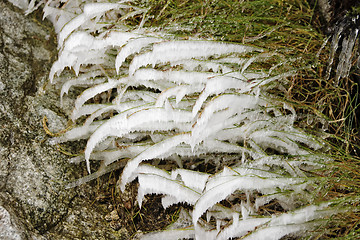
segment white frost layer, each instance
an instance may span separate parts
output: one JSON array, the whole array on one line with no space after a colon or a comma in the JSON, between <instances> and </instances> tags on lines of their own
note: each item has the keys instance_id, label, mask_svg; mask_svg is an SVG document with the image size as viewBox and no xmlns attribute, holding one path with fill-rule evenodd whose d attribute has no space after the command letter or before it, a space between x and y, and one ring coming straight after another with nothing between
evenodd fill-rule
<instances>
[{"instance_id":1,"label":"white frost layer","mask_svg":"<svg viewBox=\"0 0 360 240\"><path fill-rule=\"evenodd\" d=\"M194 229L190 228L188 229L180 229L166 230L159 232L150 233L140 237L140 240L158 240L162 239L171 240L188 239L195 238Z\"/></svg>"},{"instance_id":2,"label":"white frost layer","mask_svg":"<svg viewBox=\"0 0 360 240\"><path fill-rule=\"evenodd\" d=\"M204 58L215 55L221 56L221 55L233 53L238 53L242 54L253 51L262 51L262 49L238 44L230 44L217 42L203 41L170 41L166 42L155 44L152 51L135 57L130 65L129 70L130 75L134 74L136 70L143 66L149 65L153 66L158 63L175 62L186 59L197 58Z\"/></svg>"},{"instance_id":3,"label":"white frost layer","mask_svg":"<svg viewBox=\"0 0 360 240\"><path fill-rule=\"evenodd\" d=\"M83 14L80 15L76 17L70 21L64 26L59 34L58 40L59 42L59 46L63 46L62 45L64 41L75 29L79 27L90 19L97 16L101 15L107 11L114 9L119 8L120 5L115 3L89 3L84 6Z\"/></svg>"},{"instance_id":4,"label":"white frost layer","mask_svg":"<svg viewBox=\"0 0 360 240\"><path fill-rule=\"evenodd\" d=\"M155 158L161 155L179 145L182 143L187 142L190 136L186 133L182 133L184 134L178 134L154 145L146 150L140 154L135 158L129 161L125 168L124 169L121 176L121 182L120 187L123 192L125 188L125 186L128 182L130 176L131 176L138 166L142 161Z\"/></svg>"},{"instance_id":5,"label":"white frost layer","mask_svg":"<svg viewBox=\"0 0 360 240\"><path fill-rule=\"evenodd\" d=\"M86 32L82 31L78 31L70 35L65 42L62 50L60 51L58 60L54 63L50 71L49 77L52 82L55 75L59 75L65 67L73 68L78 76L80 67L83 64L98 64L103 62L105 57L105 51L110 47L118 46L121 47L126 43L132 38L136 38L140 36L137 34L124 32L114 31L109 32L106 36L93 37L92 35Z\"/></svg>"},{"instance_id":6,"label":"white frost layer","mask_svg":"<svg viewBox=\"0 0 360 240\"><path fill-rule=\"evenodd\" d=\"M266 179L257 177L237 176L223 176L216 177L216 176L208 182L206 187L205 192L197 202L194 207L193 216L193 223L196 224L198 220L205 211L215 204L223 200L232 193L236 190L256 190L261 192L263 190L273 190L275 193L275 189L278 188L283 189L300 182L299 180L287 178L274 178L272 179L268 178Z\"/></svg>"},{"instance_id":7,"label":"white frost layer","mask_svg":"<svg viewBox=\"0 0 360 240\"><path fill-rule=\"evenodd\" d=\"M135 39L131 41L122 48L118 54L115 61L115 68L117 73L119 73L119 69L122 65L126 58L133 54L140 52L142 48L143 48L153 43L159 42L163 40L160 39L151 37L143 37L141 38Z\"/></svg>"},{"instance_id":8,"label":"white frost layer","mask_svg":"<svg viewBox=\"0 0 360 240\"><path fill-rule=\"evenodd\" d=\"M27 10L29 5L29 4L28 0L7 0L15 6L23 10Z\"/></svg>"},{"instance_id":9,"label":"white frost layer","mask_svg":"<svg viewBox=\"0 0 360 240\"><path fill-rule=\"evenodd\" d=\"M158 37L144 35L146 31L119 30L123 27L119 23L118 14L122 15L121 20L142 12L137 8L129 9L130 5L120 3L97 3L83 4L77 1L68 1L61 10L55 6L59 1L47 1L44 11L53 21L59 35L59 57L51 69L50 79L61 74L65 67L72 68L79 77L74 79L56 79L63 83L60 100L73 87L83 87L87 88L75 101L72 119L80 121L80 117L88 115L84 125L76 127L53 141L58 142L89 138L84 155L73 158L74 162L86 161L90 173L90 160L102 161L98 171L68 185L73 187L93 179L109 171L121 167L130 158L122 173L120 186L123 191L126 184L138 177L139 183L138 201L140 205L146 194L163 194L162 203L164 208L183 201L195 207L191 218L195 228L176 230L146 235L145 239L175 239L188 236L198 239L226 239L245 236L254 239L280 238L286 234L305 229L307 222L323 216L316 206L271 217L260 217L255 215L259 208L273 200L277 202L286 210L296 207L296 197L302 193L306 186L312 184L311 179L303 180L299 165L314 166L322 161L314 156L308 158L300 156L298 161L283 155L310 154L300 144L315 150L321 148L321 144L293 126L297 115L292 107L272 99L268 89L276 88L287 78L295 75L297 71L277 72L283 62L278 63L268 69L254 70L253 65L267 60L278 53L265 52L261 49L243 45L206 41L171 41ZM236 165L243 167L226 168L221 172L212 176L199 172L176 168L170 173L141 163L147 160L177 160L178 165L182 167L181 159L187 157L193 159L198 156L205 162L212 161L218 170L221 165L237 161ZM246 198L228 208L221 206L220 201L233 199L240 191ZM105 104L85 104L99 94L109 101ZM286 154L278 156L266 155L267 148ZM280 174L266 172L273 169L279 169L293 178L284 177ZM286 196L281 190L294 191ZM132 59L129 68L124 61ZM117 22L114 26L110 25L115 18ZM205 213L207 222L200 217ZM250 197L256 197L255 201L249 201ZM212 218L217 223L211 226ZM263 194L258 197L254 192ZM123 7L130 11L121 11Z\"/></svg>"}]
</instances>

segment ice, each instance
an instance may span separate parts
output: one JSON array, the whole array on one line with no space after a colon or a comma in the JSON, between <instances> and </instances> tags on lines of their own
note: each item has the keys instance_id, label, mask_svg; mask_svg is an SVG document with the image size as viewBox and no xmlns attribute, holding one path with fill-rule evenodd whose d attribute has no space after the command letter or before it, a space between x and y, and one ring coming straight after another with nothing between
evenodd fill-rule
<instances>
[{"instance_id":1,"label":"ice","mask_svg":"<svg viewBox=\"0 0 360 240\"><path fill-rule=\"evenodd\" d=\"M352 64L351 61L354 48L354 46L358 37L358 33L359 31L360 30L356 29L354 31L350 33L350 36L344 38L342 44L341 52L339 57L339 61L337 66L335 80L335 84L337 85L339 84L339 80L348 77L349 75Z\"/></svg>"},{"instance_id":2,"label":"ice","mask_svg":"<svg viewBox=\"0 0 360 240\"><path fill-rule=\"evenodd\" d=\"M297 232L301 230L305 230L307 226L301 225L291 225L287 226L281 226L267 227L253 232L248 236L242 239L249 240L277 240L291 233Z\"/></svg>"},{"instance_id":3,"label":"ice","mask_svg":"<svg viewBox=\"0 0 360 240\"><path fill-rule=\"evenodd\" d=\"M141 51L141 49L149 45L150 44L162 41L161 39L150 37L140 37L142 38L135 39L126 44L120 51L117 56L115 62L115 68L118 74L119 74L119 68L120 68L127 57L135 53L137 53Z\"/></svg>"},{"instance_id":4,"label":"ice","mask_svg":"<svg viewBox=\"0 0 360 240\"><path fill-rule=\"evenodd\" d=\"M323 149L321 142L295 127L296 113L292 105L281 101L272 93L285 90L287 79L296 75L299 70L292 66L294 59L263 49L244 45L201 40L191 41L178 40L173 36L147 29L132 30L120 22L126 18L144 13L144 10L130 4L104 2L83 4L77 1L69 1L60 9L55 7L58 1L47 1L44 12L54 23L58 36L60 50L58 60L54 63L49 76L51 81L67 68L74 70L76 77L60 77L55 81L62 86L60 99L74 87L87 88L74 101L75 106L70 117L81 124L54 139L54 143L84 139L88 139L84 154L73 160L77 162L86 161L87 169L90 174L90 160L100 161L101 166L96 172L67 185L73 187L91 180L111 170L125 166L119 183L122 191L126 184L138 178L139 182L138 202L141 206L145 194L163 194L162 203L165 208L177 203L184 202L194 207L191 220L195 227L161 232L144 236L145 239L169 239L187 236L198 239L225 239L240 237L247 239L266 239L269 235L276 239L291 233L304 230L309 226L308 222L333 213L323 208L314 206L297 211L288 211L298 207L299 200L310 198L310 194L304 191L315 182L310 178L306 178L300 167L311 169L322 167L325 160L324 156L314 154L312 150ZM340 79L348 74L350 60L349 56L358 36L358 32L345 38L343 30L338 29L337 37L332 38L335 52L341 42L343 51L339 54L343 62L336 67ZM178 165L187 169L173 169L171 173L142 163L147 160L160 161L177 161ZM278 203L284 210L283 214L263 217L258 209L272 201ZM188 169L201 169L201 162L212 164L216 173L212 175ZM100 93L103 97L100 103L87 103ZM267 68L269 58L274 56L280 59ZM221 200L229 201L232 207L223 207ZM224 165L233 166L219 172ZM205 213L209 221L200 218ZM69 94L66 99L68 103L73 94ZM268 154L269 150L276 150L274 154ZM267 64L252 65L266 61ZM241 200L233 203L240 196ZM124 63L131 60L130 65Z\"/></svg>"},{"instance_id":5,"label":"ice","mask_svg":"<svg viewBox=\"0 0 360 240\"><path fill-rule=\"evenodd\" d=\"M249 95L243 95L223 94L213 99L207 104L202 112L201 116L196 120L196 124L192 130L192 134L194 139L192 144L196 144L210 134L206 135L205 129L211 132L215 132L214 123L218 123L223 124L223 126L219 125L217 130L227 127L231 127L230 124L226 124L225 119L230 119L233 115L237 113L241 113L245 108L255 108L257 100L253 96ZM214 119L215 115L221 115L219 120ZM222 110L225 110L220 113L218 113Z\"/></svg>"},{"instance_id":6,"label":"ice","mask_svg":"<svg viewBox=\"0 0 360 240\"><path fill-rule=\"evenodd\" d=\"M68 141L72 141L82 139L87 139L90 135L94 133L94 131L104 122L99 121L89 126L80 126L73 128L65 133L59 137L53 139L53 140L55 143L59 143Z\"/></svg>"},{"instance_id":7,"label":"ice","mask_svg":"<svg viewBox=\"0 0 360 240\"><path fill-rule=\"evenodd\" d=\"M81 108L84 103L98 94L112 89L119 85L120 81L108 81L110 82L103 83L87 89L79 96L78 97L75 102L75 106L72 114L73 118L72 120L75 121L77 116L78 116L77 112L80 111Z\"/></svg>"},{"instance_id":8,"label":"ice","mask_svg":"<svg viewBox=\"0 0 360 240\"><path fill-rule=\"evenodd\" d=\"M81 117L86 115L90 115L99 110L100 109L106 108L109 105L105 104L85 104L87 105L83 105L80 109L73 109L73 111L70 116L71 118L75 120ZM84 126L88 126L91 124L87 124Z\"/></svg>"},{"instance_id":9,"label":"ice","mask_svg":"<svg viewBox=\"0 0 360 240\"><path fill-rule=\"evenodd\" d=\"M106 50L110 47L118 46L120 47L127 43L130 39L138 37L138 35L133 33L122 32L116 31L110 31L107 35L103 37L99 36L98 37L94 37L88 33L83 31L78 31L70 35L65 42L63 49L59 53L59 58L53 65L50 72L49 77L51 82L55 74L59 75L65 67L73 67L77 75L79 74L79 69L81 65L92 64L99 64L104 62Z\"/></svg>"},{"instance_id":10,"label":"ice","mask_svg":"<svg viewBox=\"0 0 360 240\"><path fill-rule=\"evenodd\" d=\"M200 194L185 186L180 182L161 176L154 174L138 174L139 187L141 188L142 194L163 194L167 196L170 196L176 199L176 203L182 202L187 203L193 205L199 198ZM138 198L139 205L141 206L142 199Z\"/></svg>"},{"instance_id":11,"label":"ice","mask_svg":"<svg viewBox=\"0 0 360 240\"><path fill-rule=\"evenodd\" d=\"M183 99L185 95L195 93L201 91L202 88L204 88L200 85L195 86L185 85L181 85L179 86L174 86L176 87L169 88L163 91L162 92L157 99L155 105L157 107L162 107L167 99L170 97L175 95L176 97L176 104L177 104Z\"/></svg>"},{"instance_id":12,"label":"ice","mask_svg":"<svg viewBox=\"0 0 360 240\"><path fill-rule=\"evenodd\" d=\"M180 175L182 180L186 186L191 188L199 192L202 192L205 187L205 185L209 176L209 175L204 173L192 171L184 169L178 169L173 171L172 172L172 179L174 179L175 180L177 175Z\"/></svg>"},{"instance_id":13,"label":"ice","mask_svg":"<svg viewBox=\"0 0 360 240\"><path fill-rule=\"evenodd\" d=\"M141 145L133 145L125 146L120 150L112 150L96 152L93 152L90 157L91 160L103 160L105 165L108 165L120 159L129 158L133 158L135 157L143 151L147 149L150 145L146 145L145 144Z\"/></svg>"},{"instance_id":14,"label":"ice","mask_svg":"<svg viewBox=\"0 0 360 240\"><path fill-rule=\"evenodd\" d=\"M135 72L134 77L136 81L151 81L149 80L158 81L167 81L172 82L178 84L186 84L193 85L204 84L210 79L216 76L215 74L211 73L194 72L180 71L161 71L153 69L140 69Z\"/></svg>"},{"instance_id":15,"label":"ice","mask_svg":"<svg viewBox=\"0 0 360 240\"><path fill-rule=\"evenodd\" d=\"M195 224L203 213L212 206L218 202L224 199L236 190L257 190L261 192L263 189L276 191L277 188L287 188L293 184L297 184L301 181L297 179L285 178L268 178L266 179L257 177L239 176L225 176L217 175L209 180L206 186L205 192L199 199L196 203L194 207L193 218L193 223Z\"/></svg>"},{"instance_id":16,"label":"ice","mask_svg":"<svg viewBox=\"0 0 360 240\"><path fill-rule=\"evenodd\" d=\"M119 169L125 165L125 163L123 162L117 162L113 164L112 165L106 166L98 170L98 171L88 175L66 185L65 188L67 189L76 187L93 180L96 179L105 174L116 170Z\"/></svg>"},{"instance_id":17,"label":"ice","mask_svg":"<svg viewBox=\"0 0 360 240\"><path fill-rule=\"evenodd\" d=\"M201 107L208 97L209 96L213 94L217 94L225 92L225 90L230 89L236 89L238 93L243 93L251 90L254 86L255 85L250 84L246 84L244 81L230 77L222 76L217 76L213 78L206 82L206 85L204 89L199 96L193 108L193 117L197 114Z\"/></svg>"},{"instance_id":18,"label":"ice","mask_svg":"<svg viewBox=\"0 0 360 240\"><path fill-rule=\"evenodd\" d=\"M330 203L324 203L319 205L311 205L295 211L287 213L284 213L278 216L272 218L267 227L260 229L254 232L244 239L248 240L251 239L267 239L272 239L276 240L288 234L300 231L305 231L313 226L312 225L311 221L315 219L319 219L333 214L334 210L327 209Z\"/></svg>"},{"instance_id":19,"label":"ice","mask_svg":"<svg viewBox=\"0 0 360 240\"><path fill-rule=\"evenodd\" d=\"M118 7L122 6L116 3L89 3L84 6L84 12L73 19L66 24L62 29L59 34L58 41L58 45L61 46L65 40L74 30L78 28L90 19L95 17L101 15L110 10L120 8Z\"/></svg>"},{"instance_id":20,"label":"ice","mask_svg":"<svg viewBox=\"0 0 360 240\"><path fill-rule=\"evenodd\" d=\"M103 75L101 71L94 71L96 72L91 72L88 74L84 74L78 77L79 78L74 78L65 82L62 87L61 90L60 96L60 100L61 106L63 102L63 98L64 94L67 94L71 87L76 86L84 86L82 87L97 85L95 84L100 84L106 81L108 79L106 78L95 78L95 77Z\"/></svg>"},{"instance_id":21,"label":"ice","mask_svg":"<svg viewBox=\"0 0 360 240\"><path fill-rule=\"evenodd\" d=\"M143 66L149 65L153 65L160 63L164 63L168 62L172 63L176 63L177 61L194 58L205 58L214 55L220 55L232 53L241 53L241 54L253 51L257 51L261 52L263 49L236 44L230 44L217 42L201 41L169 41L160 43L154 45L152 51L145 54L139 55L134 58L129 68L129 72L131 75L135 73L136 70Z\"/></svg>"},{"instance_id":22,"label":"ice","mask_svg":"<svg viewBox=\"0 0 360 240\"><path fill-rule=\"evenodd\" d=\"M196 236L195 235L194 229L190 228L186 228L184 229L178 229L166 230L158 232L149 233L145 235L140 237L140 240L157 240L162 239L171 240L188 239L192 239Z\"/></svg>"},{"instance_id":23,"label":"ice","mask_svg":"<svg viewBox=\"0 0 360 240\"><path fill-rule=\"evenodd\" d=\"M143 109L133 108L123 112L115 116L99 127L99 129L92 135L88 141L85 151L85 158L89 159L90 154L95 146L100 142L106 138L110 136L122 137L126 134L136 130L140 128L141 129L144 124L153 124L156 130L158 124L167 127L167 121L174 121L175 123L184 122L191 122L191 113L179 110L174 110L170 113L164 109L160 108L155 108Z\"/></svg>"},{"instance_id":24,"label":"ice","mask_svg":"<svg viewBox=\"0 0 360 240\"><path fill-rule=\"evenodd\" d=\"M135 158L130 160L124 169L121 178L121 183L120 187L123 192L125 188L125 186L128 182L128 178L129 178L133 171L135 171L141 161L142 161L155 158L160 155L168 151L181 144L181 143L188 142L188 140L190 136L186 133L182 133L169 138L152 146L145 151L140 154ZM86 155L86 150L85 153Z\"/></svg>"},{"instance_id":25,"label":"ice","mask_svg":"<svg viewBox=\"0 0 360 240\"><path fill-rule=\"evenodd\" d=\"M123 111L143 105L145 105L145 102L139 101L134 101L132 102L124 103L116 105L94 104L96 107L96 105L99 107L88 113L87 114L91 114L86 120L84 123L84 126L87 126L93 123L94 119L100 116L104 113L109 112L113 110L119 113ZM72 116L76 119L82 115L78 114L80 113L84 106L78 111L77 110L77 114ZM81 114L84 115L86 115L85 114Z\"/></svg>"}]
</instances>

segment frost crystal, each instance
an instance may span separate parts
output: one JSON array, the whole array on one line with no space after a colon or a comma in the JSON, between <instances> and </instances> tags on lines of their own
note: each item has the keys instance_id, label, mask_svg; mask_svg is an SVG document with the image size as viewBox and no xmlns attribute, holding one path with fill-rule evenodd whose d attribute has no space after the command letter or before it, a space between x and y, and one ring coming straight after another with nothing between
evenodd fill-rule
<instances>
[{"instance_id":1,"label":"frost crystal","mask_svg":"<svg viewBox=\"0 0 360 240\"><path fill-rule=\"evenodd\" d=\"M282 55L281 61L269 60L280 54L245 45L201 40L195 41L172 40L164 34L128 28L119 21L109 27L109 23L125 19L133 15L142 14L145 10L133 6L130 1L81 4L75 1L65 4L63 9L57 8L55 2L47 1L43 13L52 20L59 36L59 58L52 66L49 78L54 83L61 84L61 103L70 98L69 90L83 89L76 99L72 99L74 107L70 117L77 125L52 141L56 143L87 139L84 154L73 158L72 162L86 161L89 175L67 186L74 187L100 176L112 170L124 167L118 186L124 191L127 183L139 179L138 202L141 206L145 194L163 194L162 204L165 208L178 203L186 203L194 208L189 215L189 228L178 228L147 235L142 239L174 239L192 237L199 239L225 239L239 237L246 239L278 239L288 234L305 230L311 226L307 223L323 216L327 205L313 206L297 209L300 203L308 204L308 190L316 185L316 180L306 176L300 167L314 169L321 167L329 159L314 156L313 151L322 149L321 141L294 126L297 114L291 105L277 99L272 93L281 91L288 78L297 75L297 69ZM260 210L273 201L285 210L281 215L263 216ZM146 161L153 163L163 159L173 168L168 172L142 162ZM101 168L90 175L92 161L101 161ZM73 69L76 76L69 78L62 76L65 68ZM207 164L214 167L213 174L199 171ZM350 39L342 43L351 46L354 42ZM266 69L259 68L257 64L265 62ZM231 203L228 207L224 202Z\"/></svg>"}]
</instances>

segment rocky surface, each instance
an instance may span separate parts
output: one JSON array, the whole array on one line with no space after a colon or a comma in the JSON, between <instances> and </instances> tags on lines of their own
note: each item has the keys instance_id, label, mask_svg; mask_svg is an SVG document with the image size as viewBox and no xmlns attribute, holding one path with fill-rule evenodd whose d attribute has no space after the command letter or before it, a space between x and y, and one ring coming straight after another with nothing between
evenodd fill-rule
<instances>
[{"instance_id":1,"label":"rocky surface","mask_svg":"<svg viewBox=\"0 0 360 240\"><path fill-rule=\"evenodd\" d=\"M68 157L57 150L55 146L50 145L42 124L42 120L45 115L49 120L49 127L51 131L58 131L66 127L66 120L58 105L59 99L57 92L48 82L47 77L51 64L56 57L56 46L53 32L50 24L41 21L41 11L25 17L21 11L4 0L0 0L0 239L121 239L118 233L115 233L105 221L103 209L95 204L91 198L94 194L89 186L69 190L64 188L65 184L71 179L78 177L77 171L83 173L83 167L76 168L68 163Z\"/></svg>"}]
</instances>

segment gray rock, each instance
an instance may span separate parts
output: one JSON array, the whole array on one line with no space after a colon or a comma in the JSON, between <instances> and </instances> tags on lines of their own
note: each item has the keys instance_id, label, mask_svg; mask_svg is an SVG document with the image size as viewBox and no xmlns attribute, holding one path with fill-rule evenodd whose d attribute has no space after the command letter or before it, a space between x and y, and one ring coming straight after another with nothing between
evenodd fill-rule
<instances>
[{"instance_id":1,"label":"gray rock","mask_svg":"<svg viewBox=\"0 0 360 240\"><path fill-rule=\"evenodd\" d=\"M69 164L67 156L56 150L56 146L48 145L48 137L42 125L42 120L45 115L49 120L50 131L58 131L66 127L66 118L59 106L59 100L58 91L52 88L47 79L48 73L52 63L56 57L56 47L55 36L50 24L41 22L41 10L26 17L21 11L4 0L0 0L0 239L117 239L114 233L105 221L101 207L91 204L92 189L87 186L76 189L65 189L64 187L69 180L79 177L78 172L83 172L83 167L75 167Z\"/></svg>"},{"instance_id":2,"label":"gray rock","mask_svg":"<svg viewBox=\"0 0 360 240\"><path fill-rule=\"evenodd\" d=\"M23 230L19 229L18 228L12 221L11 217L10 219L10 214L6 209L1 206L0 207L0 239L22 240L21 239L25 236L22 236L22 234Z\"/></svg>"}]
</instances>

